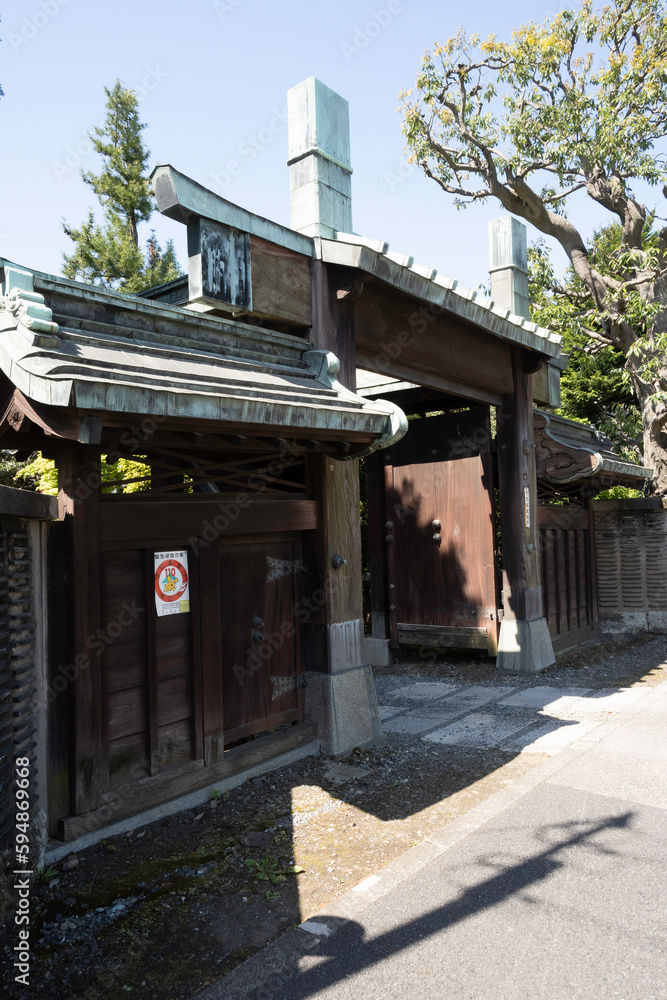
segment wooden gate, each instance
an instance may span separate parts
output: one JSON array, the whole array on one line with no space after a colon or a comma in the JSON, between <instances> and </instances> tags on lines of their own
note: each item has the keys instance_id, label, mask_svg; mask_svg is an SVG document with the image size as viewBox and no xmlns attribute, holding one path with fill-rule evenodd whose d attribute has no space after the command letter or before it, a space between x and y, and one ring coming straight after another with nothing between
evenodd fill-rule
<instances>
[{"instance_id":1,"label":"wooden gate","mask_svg":"<svg viewBox=\"0 0 667 1000\"><path fill-rule=\"evenodd\" d=\"M407 436L384 455L385 533L390 638L394 642L485 649L493 656L497 649L497 580L495 554L494 490L489 407L473 405L457 411L412 421Z\"/></svg>"},{"instance_id":2,"label":"wooden gate","mask_svg":"<svg viewBox=\"0 0 667 1000\"><path fill-rule=\"evenodd\" d=\"M109 767L109 787L191 763L212 764L221 761L225 750L244 739L303 719L301 638L297 615L302 572L301 531L274 530L292 520L309 526L311 503L286 505L266 502L257 514L252 506L210 543L187 535L149 537L144 543L130 539L105 541L101 555L102 597L100 641L103 676L103 711ZM161 617L156 614L154 586L154 552L187 550L190 579L190 611ZM183 512L180 504L127 503L124 529L133 524L135 537L148 522L163 526L172 510L176 523ZM192 503L186 516L199 531L203 522L213 522L219 504ZM269 530L257 534L258 513ZM256 528L253 534L243 532L244 519Z\"/></svg>"},{"instance_id":3,"label":"wooden gate","mask_svg":"<svg viewBox=\"0 0 667 1000\"><path fill-rule=\"evenodd\" d=\"M543 599L543 613L547 620L555 649L563 649L599 634L594 559L593 533L591 529L591 512L585 508L572 503L539 506L540 557Z\"/></svg>"}]
</instances>

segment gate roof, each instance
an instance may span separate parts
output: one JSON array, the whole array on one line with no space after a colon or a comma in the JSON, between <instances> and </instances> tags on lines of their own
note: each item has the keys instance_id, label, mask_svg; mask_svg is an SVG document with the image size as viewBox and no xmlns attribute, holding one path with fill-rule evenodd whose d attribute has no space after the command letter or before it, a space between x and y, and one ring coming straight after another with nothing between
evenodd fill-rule
<instances>
[{"instance_id":1,"label":"gate roof","mask_svg":"<svg viewBox=\"0 0 667 1000\"><path fill-rule=\"evenodd\" d=\"M207 425L232 425L267 434L271 429L305 438L365 443L374 448L402 435L407 425L402 411L393 403L366 400L342 386L337 380L338 362L333 354L314 350L302 338L221 317L194 313L187 309L31 271L2 260L5 296L0 309L0 369L25 400L37 407L58 408L99 417L146 415Z\"/></svg>"}]
</instances>

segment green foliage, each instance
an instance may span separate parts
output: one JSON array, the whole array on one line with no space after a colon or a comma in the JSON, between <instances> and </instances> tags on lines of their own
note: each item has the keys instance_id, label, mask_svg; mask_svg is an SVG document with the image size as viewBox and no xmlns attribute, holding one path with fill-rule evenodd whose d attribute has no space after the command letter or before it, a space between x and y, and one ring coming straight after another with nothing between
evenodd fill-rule
<instances>
[{"instance_id":1,"label":"green foliage","mask_svg":"<svg viewBox=\"0 0 667 1000\"><path fill-rule=\"evenodd\" d=\"M596 355L595 362L577 357L565 382L567 415L585 414L617 430L632 452L637 425L631 393L639 404L644 462L654 469L653 491L667 495L667 229L653 231L653 214L633 196L632 184L638 179L667 193L667 165L659 150L667 134L667 14L663 0L613 0L598 10L591 0L582 0L578 10L560 12L540 25L534 22L516 28L510 42L470 37L462 30L424 57L415 92L403 93L404 128L411 159L462 207L493 196L508 210L559 242L572 268L560 287L545 251L534 253L532 264L534 281L547 293L533 305L538 322L567 332L570 350ZM584 190L615 222L596 233L589 246L566 212L572 195Z\"/></svg>"},{"instance_id":2,"label":"green foliage","mask_svg":"<svg viewBox=\"0 0 667 1000\"><path fill-rule=\"evenodd\" d=\"M49 866L48 868L41 867L36 870L36 878L38 882L47 882L58 874L58 870L53 866Z\"/></svg>"},{"instance_id":3,"label":"green foliage","mask_svg":"<svg viewBox=\"0 0 667 1000\"><path fill-rule=\"evenodd\" d=\"M637 398L627 378L625 354L613 347L592 342L588 332L589 327L596 328L597 319L594 305L584 286L570 266L561 284L556 279L547 248L543 240L537 240L528 250L531 320L560 333L563 338L563 352L569 355L569 362L561 378L562 403L558 413L567 418L593 424L609 437L618 453L632 461L641 461L641 412ZM620 226L613 224L595 232L589 252L599 269L608 269L610 256L618 251L621 233Z\"/></svg>"},{"instance_id":4,"label":"green foliage","mask_svg":"<svg viewBox=\"0 0 667 1000\"><path fill-rule=\"evenodd\" d=\"M134 493L148 490L150 484L146 482L130 482L123 485L116 481L133 479L150 475L150 468L143 463L123 458L109 464L102 455L101 468L102 492L111 493ZM58 480L57 471L54 461L45 458L41 453L36 453L29 462L19 468L14 477L15 481L12 485L35 490L39 492L54 496L58 494Z\"/></svg>"},{"instance_id":5,"label":"green foliage","mask_svg":"<svg viewBox=\"0 0 667 1000\"><path fill-rule=\"evenodd\" d=\"M32 456L26 461L21 462L16 459L16 452L8 450L2 450L0 453L0 485L16 488L17 484L16 478L18 474L25 470L32 460ZM33 490L37 489L37 485L26 476L26 481L22 484L22 488Z\"/></svg>"},{"instance_id":6,"label":"green foliage","mask_svg":"<svg viewBox=\"0 0 667 1000\"><path fill-rule=\"evenodd\" d=\"M539 25L534 22L514 29L511 43L465 35L464 29L425 55L416 83L419 97L404 92L405 132L412 155L464 205L497 193L493 188L496 177L507 183L549 173L539 194L544 206L559 207L565 195L553 185L568 189L596 170L607 176L640 177L654 185L667 179L662 162L653 155L653 143L667 132L667 22L660 0L616 0L597 12L590 0L584 0L578 12L565 11ZM488 183L482 188L470 187L469 180L476 174Z\"/></svg>"},{"instance_id":7,"label":"green foliage","mask_svg":"<svg viewBox=\"0 0 667 1000\"><path fill-rule=\"evenodd\" d=\"M76 245L73 254L64 256L63 274L70 277L132 294L179 277L180 272L172 241L168 241L163 251L152 231L144 252L139 245L138 224L149 219L155 207L146 171L149 153L142 142L142 131L146 126L139 119L137 98L118 79L112 89L104 88L107 95L107 114L104 127L96 127L91 137L95 149L102 158L103 166L99 174L83 171L82 178L94 191L104 210L104 225L97 224L92 210L78 229L63 222L64 231Z\"/></svg>"},{"instance_id":8,"label":"green foliage","mask_svg":"<svg viewBox=\"0 0 667 1000\"><path fill-rule=\"evenodd\" d=\"M623 499L640 498L644 496L643 492L634 488L619 486L614 486L610 488L602 491L593 499L601 500L610 499Z\"/></svg>"}]
</instances>

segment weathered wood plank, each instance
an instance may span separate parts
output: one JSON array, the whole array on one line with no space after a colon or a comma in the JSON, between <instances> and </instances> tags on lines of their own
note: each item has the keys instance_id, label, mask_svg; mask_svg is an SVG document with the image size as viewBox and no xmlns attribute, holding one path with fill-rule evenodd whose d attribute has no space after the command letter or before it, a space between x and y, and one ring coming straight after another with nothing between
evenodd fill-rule
<instances>
[{"instance_id":1,"label":"weathered wood plank","mask_svg":"<svg viewBox=\"0 0 667 1000\"><path fill-rule=\"evenodd\" d=\"M310 327L312 322L311 283L311 259L289 249L252 235L249 239L253 298L253 312L262 316Z\"/></svg>"},{"instance_id":2,"label":"weathered wood plank","mask_svg":"<svg viewBox=\"0 0 667 1000\"><path fill-rule=\"evenodd\" d=\"M317 731L315 724L305 722L291 726L289 730L267 735L225 752L223 761L205 767L202 761L193 761L175 769L121 785L106 795L100 808L85 815L61 817L58 824L59 840L70 841L91 830L97 829L223 779L268 762L274 758L311 743L316 739Z\"/></svg>"},{"instance_id":3,"label":"weathered wood plank","mask_svg":"<svg viewBox=\"0 0 667 1000\"><path fill-rule=\"evenodd\" d=\"M158 734L158 764L161 772L193 759L193 724L191 718L185 718L159 727Z\"/></svg>"},{"instance_id":4,"label":"weathered wood plank","mask_svg":"<svg viewBox=\"0 0 667 1000\"><path fill-rule=\"evenodd\" d=\"M107 691L111 693L138 686L146 682L146 639L142 636L129 642L118 642L108 646L104 657Z\"/></svg>"},{"instance_id":5,"label":"weathered wood plank","mask_svg":"<svg viewBox=\"0 0 667 1000\"><path fill-rule=\"evenodd\" d=\"M397 627L398 642L402 644L422 645L447 648L464 648L487 649L488 643L487 632L486 628L476 628L420 625L398 622Z\"/></svg>"},{"instance_id":6,"label":"weathered wood plank","mask_svg":"<svg viewBox=\"0 0 667 1000\"><path fill-rule=\"evenodd\" d=\"M146 684L133 688L127 688L109 693L108 700L108 733L110 742L135 733L141 733L146 731L147 709L146 701L147 697Z\"/></svg>"},{"instance_id":7,"label":"weathered wood plank","mask_svg":"<svg viewBox=\"0 0 667 1000\"><path fill-rule=\"evenodd\" d=\"M199 559L200 599L201 614L199 622L201 657L203 721L203 746L204 758L207 765L216 764L223 760L224 750L223 713L224 707L222 674L221 591L218 550L217 545L202 549Z\"/></svg>"},{"instance_id":8,"label":"weathered wood plank","mask_svg":"<svg viewBox=\"0 0 667 1000\"><path fill-rule=\"evenodd\" d=\"M258 503L244 498L239 502L231 498L206 504L191 504L187 499L177 503L142 503L102 504L100 510L102 542L129 544L135 542L148 545L163 544L165 539L171 540L169 544L185 542L190 538L200 539L209 544L226 535L251 534L280 531L312 530L318 526L317 505L314 500L277 501L270 503Z\"/></svg>"}]
</instances>

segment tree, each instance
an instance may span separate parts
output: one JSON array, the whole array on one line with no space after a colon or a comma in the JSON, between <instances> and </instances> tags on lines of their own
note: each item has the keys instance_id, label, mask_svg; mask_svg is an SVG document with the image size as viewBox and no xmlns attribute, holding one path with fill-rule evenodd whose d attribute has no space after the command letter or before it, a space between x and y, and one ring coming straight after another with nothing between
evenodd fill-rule
<instances>
[{"instance_id":1,"label":"tree","mask_svg":"<svg viewBox=\"0 0 667 1000\"><path fill-rule=\"evenodd\" d=\"M108 98L106 119L103 128L96 127L90 137L96 150L103 158L103 168L99 174L82 171L83 180L93 189L104 209L105 226L96 225L93 210L89 212L86 221L77 229L63 222L64 232L77 244L74 253L64 256L63 272L66 276L132 293L177 278L180 273L172 241L162 251L153 231L148 240L145 254L139 246L139 223L149 220L154 208L154 201L146 173L149 154L142 141L142 131L146 127L139 119L137 97L118 80L112 89L104 88Z\"/></svg>"},{"instance_id":2,"label":"tree","mask_svg":"<svg viewBox=\"0 0 667 1000\"><path fill-rule=\"evenodd\" d=\"M616 450L631 461L642 461L642 437L641 412L627 373L624 369L625 356L614 347L591 341L585 331L595 307L590 297L582 301L580 297L585 288L570 266L562 281L558 281L544 240L538 239L528 250L529 286L531 318L540 324L554 330L563 336L563 351L569 355L569 362L561 378L561 406L558 412L565 417L594 424L610 438ZM606 258L620 247L620 225L612 224L595 232L588 248L589 259L600 269L607 269Z\"/></svg>"},{"instance_id":3,"label":"tree","mask_svg":"<svg viewBox=\"0 0 667 1000\"><path fill-rule=\"evenodd\" d=\"M533 23L516 28L511 43L468 37L463 31L425 55L415 94L403 94L404 128L412 158L461 207L493 196L507 209L557 241L565 252L579 287L570 290L571 300L587 314L580 325L589 349L603 345L619 351L641 409L644 463L654 469L653 492L667 494L667 229L646 235L650 210L631 191L638 180L654 187L666 185L667 173L657 146L667 134L667 20L663 0L615 0L597 12L590 0L584 0L578 12L564 11L540 26ZM576 192L584 192L616 220L620 230L619 247L602 262L594 260L578 227L567 217L566 210Z\"/></svg>"}]
</instances>

